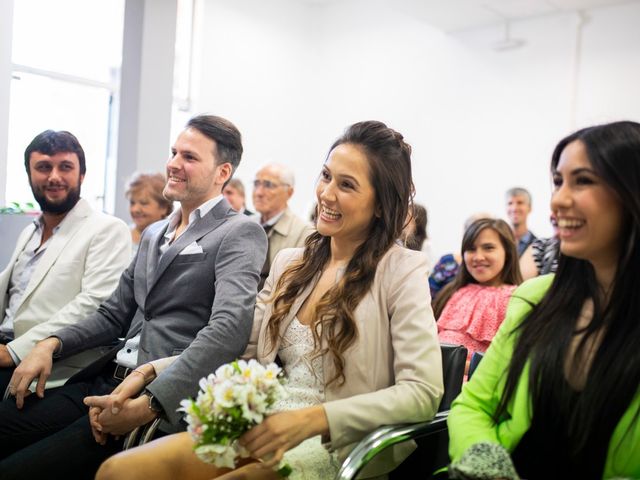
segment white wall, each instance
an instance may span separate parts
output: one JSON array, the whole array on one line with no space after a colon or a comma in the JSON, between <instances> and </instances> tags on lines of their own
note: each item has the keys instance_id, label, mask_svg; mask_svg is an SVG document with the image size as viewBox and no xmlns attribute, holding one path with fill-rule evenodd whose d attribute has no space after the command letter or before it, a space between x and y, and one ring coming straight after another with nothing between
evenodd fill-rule
<instances>
[{"instance_id":1,"label":"white wall","mask_svg":"<svg viewBox=\"0 0 640 480\"><path fill-rule=\"evenodd\" d=\"M5 206L5 196L6 184L4 180L7 170L8 131L11 76L11 58L13 23L13 0L0 2L0 205Z\"/></svg>"},{"instance_id":2,"label":"white wall","mask_svg":"<svg viewBox=\"0 0 640 480\"><path fill-rule=\"evenodd\" d=\"M550 186L548 168L550 153L559 139L580 126L622 118L640 120L640 28L640 3L587 11L589 18L580 31L578 14L543 17L512 24L511 35L527 42L523 48L497 53L490 45L502 37L501 26L449 35L437 30L406 9L395 10L392 2L361 0L307 4L294 0L209 0L205 2L200 62L193 111L221 114L236 123L244 135L245 155L238 176L248 184L261 164L271 160L292 164L297 176L297 190L291 206L305 217L313 201L313 184L330 144L348 124L365 119L379 119L403 133L414 149L413 162L417 199L429 208L429 231L436 255L459 248L462 224L467 215L480 210L504 214L504 191L515 184L529 188L535 200L530 226L539 235L551 234L547 219Z\"/></svg>"},{"instance_id":3,"label":"white wall","mask_svg":"<svg viewBox=\"0 0 640 480\"><path fill-rule=\"evenodd\" d=\"M310 198L308 169L320 164L310 154L307 142L311 136L306 130L321 122L313 118L316 101L308 96L314 89L310 87L311 78L306 67L317 59L309 34L310 20L308 9L288 0L277 0L266 2L255 0L248 1L225 0L205 3L203 11L202 38L198 49L201 59L197 68L200 74L194 81L194 112L220 115L234 122L243 134L244 155L237 176L243 180L248 190L250 203L251 182L260 166L270 161L289 163L294 169L300 190L294 195L293 207L302 214Z\"/></svg>"},{"instance_id":4,"label":"white wall","mask_svg":"<svg viewBox=\"0 0 640 480\"><path fill-rule=\"evenodd\" d=\"M115 215L130 222L129 203L125 195L128 181L134 172L154 172L163 171L165 162L168 157L172 116L174 57L176 38L176 22L177 0L126 0L125 8L120 98L116 110L118 117L117 167L110 173L109 180L114 188L107 190L108 208L114 210Z\"/></svg>"}]
</instances>

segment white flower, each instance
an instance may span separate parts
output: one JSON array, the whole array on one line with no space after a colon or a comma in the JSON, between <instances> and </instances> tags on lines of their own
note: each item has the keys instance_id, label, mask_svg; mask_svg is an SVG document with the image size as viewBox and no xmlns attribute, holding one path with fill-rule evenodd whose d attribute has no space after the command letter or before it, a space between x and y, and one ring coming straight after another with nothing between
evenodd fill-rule
<instances>
[{"instance_id":1,"label":"white flower","mask_svg":"<svg viewBox=\"0 0 640 480\"><path fill-rule=\"evenodd\" d=\"M281 372L281 368L275 363L271 363L266 367L263 378L263 383L269 386L281 383L279 382L279 376Z\"/></svg>"},{"instance_id":2,"label":"white flower","mask_svg":"<svg viewBox=\"0 0 640 480\"><path fill-rule=\"evenodd\" d=\"M232 363L228 363L230 364L225 364L219 367L215 372L215 374L210 374L209 377L218 381L222 381L230 379L236 375L237 373Z\"/></svg>"},{"instance_id":3,"label":"white flower","mask_svg":"<svg viewBox=\"0 0 640 480\"><path fill-rule=\"evenodd\" d=\"M207 463L213 464L219 467L235 468L235 460L237 453L233 445L207 444L196 448L195 451L196 455L202 460Z\"/></svg>"},{"instance_id":4,"label":"white flower","mask_svg":"<svg viewBox=\"0 0 640 480\"><path fill-rule=\"evenodd\" d=\"M203 412L215 411L216 408L214 396L215 389L208 385L205 389L201 390L196 399L196 404L202 413Z\"/></svg>"},{"instance_id":5,"label":"white flower","mask_svg":"<svg viewBox=\"0 0 640 480\"><path fill-rule=\"evenodd\" d=\"M238 404L241 406L243 418L256 424L261 423L268 406L266 402L267 398L263 393L257 391L253 385L244 385L243 388L237 390L239 400Z\"/></svg>"},{"instance_id":6,"label":"white flower","mask_svg":"<svg viewBox=\"0 0 640 480\"><path fill-rule=\"evenodd\" d=\"M202 435L207 428L207 424L197 423L193 423L188 426L187 430L195 442L201 442Z\"/></svg>"},{"instance_id":7,"label":"white flower","mask_svg":"<svg viewBox=\"0 0 640 480\"><path fill-rule=\"evenodd\" d=\"M235 402L235 394L236 384L235 386L231 379L227 379L217 385L213 392L213 402L217 405L223 408L230 408L234 406Z\"/></svg>"},{"instance_id":8,"label":"white flower","mask_svg":"<svg viewBox=\"0 0 640 480\"><path fill-rule=\"evenodd\" d=\"M242 458L247 458L251 456L251 455L248 449L236 442L236 447L237 455Z\"/></svg>"},{"instance_id":9,"label":"white flower","mask_svg":"<svg viewBox=\"0 0 640 480\"><path fill-rule=\"evenodd\" d=\"M195 454L204 461L220 467L235 468L235 457L250 455L247 451L241 448L236 439L248 429L264 420L266 414L270 413L276 402L287 396L283 383L280 367L273 363L265 366L253 359L248 361L241 360L220 366L215 373L199 381L200 390L195 400L182 400L180 410L185 412L189 432L196 443ZM203 444L205 437L219 443Z\"/></svg>"}]
</instances>

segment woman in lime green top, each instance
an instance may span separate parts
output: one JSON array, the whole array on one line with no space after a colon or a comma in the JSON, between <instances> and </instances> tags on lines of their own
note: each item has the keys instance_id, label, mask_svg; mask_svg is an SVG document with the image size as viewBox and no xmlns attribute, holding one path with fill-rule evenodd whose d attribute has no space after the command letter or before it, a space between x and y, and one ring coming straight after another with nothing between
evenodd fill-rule
<instances>
[{"instance_id":1,"label":"woman in lime green top","mask_svg":"<svg viewBox=\"0 0 640 480\"><path fill-rule=\"evenodd\" d=\"M453 404L449 420L451 466L449 478L486 479L510 478L640 478L640 123L617 122L581 130L563 139L553 153L551 166L554 188L550 207L557 219L561 253L556 276L539 277L525 283L515 291L504 322L473 377Z\"/></svg>"}]
</instances>

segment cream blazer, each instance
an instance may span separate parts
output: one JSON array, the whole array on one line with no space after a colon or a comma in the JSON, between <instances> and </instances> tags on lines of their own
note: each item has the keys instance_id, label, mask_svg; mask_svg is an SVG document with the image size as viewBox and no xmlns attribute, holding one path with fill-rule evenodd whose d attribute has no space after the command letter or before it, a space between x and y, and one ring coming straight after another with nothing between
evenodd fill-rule
<instances>
[{"instance_id":1,"label":"cream blazer","mask_svg":"<svg viewBox=\"0 0 640 480\"><path fill-rule=\"evenodd\" d=\"M337 450L341 462L345 458L359 440L378 427L387 424L428 421L436 414L444 389L442 375L441 353L434 316L431 307L428 283L429 269L427 255L393 245L380 261L371 287L354 312L358 330L358 340L344 353L345 365L345 383L341 386L331 385L325 389L325 407L330 429L329 448ZM268 278L257 299L252 335L245 356L257 358L262 364L275 361L279 345L271 345L267 332L267 324L272 312L271 293L278 280L289 264L302 256L303 248L282 250L275 259ZM381 475L395 467L413 450L414 445L403 444L372 464L367 470L370 474ZM315 281L296 300L281 326L280 338L315 286ZM331 378L334 371L331 359L325 356L323 364L325 378Z\"/></svg>"},{"instance_id":2,"label":"cream blazer","mask_svg":"<svg viewBox=\"0 0 640 480\"><path fill-rule=\"evenodd\" d=\"M441 352L428 286L428 260L425 254L393 245L380 261L370 290L357 307L354 315L358 329L358 339L345 353L345 383L341 386L332 385L326 388L324 407L328 420L330 431L326 444L328 448L337 450L339 458L342 462L359 441L376 428L389 424L427 421L435 416L444 391ZM279 347L278 343L272 347L266 329L272 310L271 293L279 278L289 265L301 257L303 248L283 249L276 257L264 287L257 299L251 339L243 358L257 358L262 364L275 361ZM385 450L370 463L359 478L382 475L393 469L413 451L416 444L409 442ZM280 330L280 338L314 287L315 281L295 301ZM158 373L168 366L176 357L151 362ZM329 379L334 371L331 360L325 356L323 363L325 377Z\"/></svg>"},{"instance_id":3,"label":"cream blazer","mask_svg":"<svg viewBox=\"0 0 640 480\"><path fill-rule=\"evenodd\" d=\"M71 211L67 214L37 265L29 282L13 319L15 340L8 344L20 359L24 358L37 342L66 326L82 320L95 310L115 289L121 274L130 261L131 238L129 230L123 221L112 216L93 211L86 200L80 199ZM97 358L99 351L91 350L54 363L53 371L46 384L47 389L60 386L71 376ZM14 251L6 269L0 273L0 320L4 318L9 299L7 291L15 263L35 229L35 225L29 225L21 232Z\"/></svg>"}]
</instances>

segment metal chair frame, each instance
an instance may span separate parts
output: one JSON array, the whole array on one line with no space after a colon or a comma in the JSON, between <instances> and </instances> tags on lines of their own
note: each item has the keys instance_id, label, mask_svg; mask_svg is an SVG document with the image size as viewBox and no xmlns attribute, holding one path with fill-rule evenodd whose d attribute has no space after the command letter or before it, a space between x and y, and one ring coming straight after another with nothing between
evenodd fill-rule
<instances>
[{"instance_id":1,"label":"metal chair frame","mask_svg":"<svg viewBox=\"0 0 640 480\"><path fill-rule=\"evenodd\" d=\"M380 427L361 440L345 460L334 480L350 480L355 479L365 466L382 451L394 445L410 440L415 440L444 432L447 430L446 422L451 402L461 391L467 354L467 350L463 345L441 344L443 355L443 369L445 390L440 406L440 410L431 421L406 424L385 425Z\"/></svg>"},{"instance_id":2,"label":"metal chair frame","mask_svg":"<svg viewBox=\"0 0 640 480\"><path fill-rule=\"evenodd\" d=\"M150 441L157 430L161 420L159 417L150 422L137 427L126 436L123 445L123 451L137 446L141 446Z\"/></svg>"},{"instance_id":3,"label":"metal chair frame","mask_svg":"<svg viewBox=\"0 0 640 480\"><path fill-rule=\"evenodd\" d=\"M446 422L449 411L438 412L432 421L409 424L388 425L380 427L371 433L360 442L346 458L334 480L353 480L370 461L382 451L394 445L410 440L415 440L447 430Z\"/></svg>"}]
</instances>

